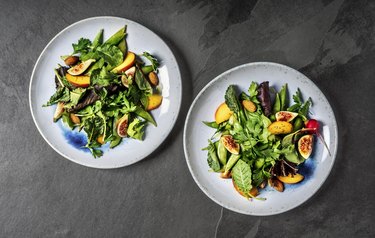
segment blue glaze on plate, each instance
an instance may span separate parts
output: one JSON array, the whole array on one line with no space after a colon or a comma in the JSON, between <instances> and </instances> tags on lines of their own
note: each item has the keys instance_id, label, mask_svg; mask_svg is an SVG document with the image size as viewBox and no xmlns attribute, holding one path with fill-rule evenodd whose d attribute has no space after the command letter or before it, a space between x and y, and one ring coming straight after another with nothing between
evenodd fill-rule
<instances>
[{"instance_id":1,"label":"blue glaze on plate","mask_svg":"<svg viewBox=\"0 0 375 238\"><path fill-rule=\"evenodd\" d=\"M82 130L81 132L76 129L72 130L68 127L64 125L64 124L61 119L59 125L65 138L69 144L78 149L86 152L90 152L90 150L84 146L87 144L87 135ZM110 148L110 143L105 143L107 144L102 145L99 149L103 151L108 151ZM123 140L122 140L121 144L125 141Z\"/></svg>"},{"instance_id":2,"label":"blue glaze on plate","mask_svg":"<svg viewBox=\"0 0 375 238\"><path fill-rule=\"evenodd\" d=\"M90 152L90 150L89 149L84 147L87 143L87 137L85 133L84 132L80 132L75 129L76 130L71 130L71 129L64 125L64 124L61 119L59 125L65 138L68 143L74 147L78 149L86 152Z\"/></svg>"},{"instance_id":3,"label":"blue glaze on plate","mask_svg":"<svg viewBox=\"0 0 375 238\"><path fill-rule=\"evenodd\" d=\"M64 136L69 144L78 149L85 151L89 151L90 150L84 147L87 143L87 138L85 134L72 130L63 130L63 132Z\"/></svg>"},{"instance_id":4,"label":"blue glaze on plate","mask_svg":"<svg viewBox=\"0 0 375 238\"><path fill-rule=\"evenodd\" d=\"M305 184L311 179L313 178L315 169L317 164L317 162L315 159L311 158L309 159L308 159L302 164L299 167L298 173L303 175L304 177L304 179L300 182L296 184L284 184L286 189L291 188L299 188L297 187L302 186Z\"/></svg>"}]
</instances>

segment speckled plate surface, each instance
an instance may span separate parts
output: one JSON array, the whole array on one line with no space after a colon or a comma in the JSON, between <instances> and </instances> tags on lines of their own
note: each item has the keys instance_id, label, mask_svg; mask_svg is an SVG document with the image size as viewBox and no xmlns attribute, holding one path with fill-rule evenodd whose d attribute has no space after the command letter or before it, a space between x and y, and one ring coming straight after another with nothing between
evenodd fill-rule
<instances>
[{"instance_id":1,"label":"speckled plate surface","mask_svg":"<svg viewBox=\"0 0 375 238\"><path fill-rule=\"evenodd\" d=\"M45 48L36 62L31 78L29 93L29 99L31 111L34 121L40 133L50 146L63 156L75 162L89 167L106 169L127 166L144 158L154 151L166 138L171 131L176 121L180 109L182 89L180 71L176 60L171 50L161 38L145 27L135 22L126 19L115 17L95 17L80 21L69 26L54 37ZM60 59L60 55L66 55L72 51L72 43L77 42L79 38L84 37L92 40L100 29L104 29L104 39L106 39L125 25L127 25L127 41L130 50L136 53L147 51L156 56L162 61L159 70L159 77L162 88L163 101L161 107L151 112L159 126L155 127L150 124L147 126L144 141L139 141L131 139L125 139L120 145L110 150L108 145L103 147L104 155L98 159L94 159L87 149L82 148L86 141L84 132L72 131L61 125L61 120L57 123L52 122L55 107L42 107L54 92L54 68L63 63Z\"/></svg>"},{"instance_id":2,"label":"speckled plate surface","mask_svg":"<svg viewBox=\"0 0 375 238\"><path fill-rule=\"evenodd\" d=\"M327 99L316 85L301 73L287 66L274 63L261 62L245 64L231 69L218 76L202 89L193 102L188 113L184 129L184 150L187 164L194 179L203 192L214 201L220 205L235 212L251 215L270 215L282 213L298 206L311 197L323 184L330 172L336 156L338 139L337 125L333 111ZM236 192L230 179L221 179L219 173L210 172L207 163L207 152L201 149L207 146L207 140L214 134L214 129L205 126L201 121L213 121L217 106L224 101L224 95L227 88L230 84L236 84L241 91L247 91L251 81L261 82L269 81L271 86L279 90L283 84L288 83L289 93L293 94L299 87L304 98L312 97L313 105L310 110L312 117L320 121L322 126L321 131L332 153L330 157L324 146L319 140L315 140L315 145L313 154L298 171L306 177L301 183L285 186L285 191L281 193L267 187L261 191L260 197L268 198L266 201L253 200L249 201Z\"/></svg>"}]
</instances>

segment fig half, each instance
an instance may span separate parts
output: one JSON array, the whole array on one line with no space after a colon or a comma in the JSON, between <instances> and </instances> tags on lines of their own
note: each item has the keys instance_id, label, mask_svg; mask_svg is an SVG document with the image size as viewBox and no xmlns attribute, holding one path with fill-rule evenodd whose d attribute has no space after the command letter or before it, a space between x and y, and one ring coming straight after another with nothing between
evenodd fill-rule
<instances>
[{"instance_id":1,"label":"fig half","mask_svg":"<svg viewBox=\"0 0 375 238\"><path fill-rule=\"evenodd\" d=\"M129 123L128 119L129 120L128 114L126 114L122 117L121 117L117 123L117 134L121 137L125 137L127 136L127 132Z\"/></svg>"},{"instance_id":2,"label":"fig half","mask_svg":"<svg viewBox=\"0 0 375 238\"><path fill-rule=\"evenodd\" d=\"M82 74L85 70L86 71L91 64L97 60L93 59L90 59L85 61L80 63L81 64L76 65L68 70L67 72L70 74L75 76L78 75Z\"/></svg>"},{"instance_id":3,"label":"fig half","mask_svg":"<svg viewBox=\"0 0 375 238\"><path fill-rule=\"evenodd\" d=\"M240 145L237 143L235 141L231 135L223 135L220 139L224 146L229 152L233 154L238 155L240 150Z\"/></svg>"},{"instance_id":4,"label":"fig half","mask_svg":"<svg viewBox=\"0 0 375 238\"><path fill-rule=\"evenodd\" d=\"M305 135L300 138L298 142L298 150L301 156L305 159L306 159L311 155L313 148L313 135L312 135L308 134L310 135Z\"/></svg>"},{"instance_id":5,"label":"fig half","mask_svg":"<svg viewBox=\"0 0 375 238\"><path fill-rule=\"evenodd\" d=\"M280 111L275 114L276 121L284 121L289 122L293 120L294 118L298 116L298 113L286 111Z\"/></svg>"}]
</instances>

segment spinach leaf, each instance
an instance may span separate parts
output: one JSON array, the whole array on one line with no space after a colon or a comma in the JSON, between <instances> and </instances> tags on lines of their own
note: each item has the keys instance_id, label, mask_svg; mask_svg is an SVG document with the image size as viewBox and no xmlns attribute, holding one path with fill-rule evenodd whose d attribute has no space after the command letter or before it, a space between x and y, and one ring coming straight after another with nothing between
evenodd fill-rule
<instances>
[{"instance_id":1,"label":"spinach leaf","mask_svg":"<svg viewBox=\"0 0 375 238\"><path fill-rule=\"evenodd\" d=\"M109 66L108 70L109 70L117 66L123 62L123 54L120 49L117 46L105 44L102 46L97 47L96 51L98 52L99 56L103 58L104 60Z\"/></svg>"},{"instance_id":2,"label":"spinach leaf","mask_svg":"<svg viewBox=\"0 0 375 238\"><path fill-rule=\"evenodd\" d=\"M207 162L210 168L215 172L216 172L220 171L220 167L221 168L219 160L217 156L216 149L215 145L209 140L208 139L209 143L208 147L207 147L202 150L206 150L208 151L207 158Z\"/></svg>"}]
</instances>

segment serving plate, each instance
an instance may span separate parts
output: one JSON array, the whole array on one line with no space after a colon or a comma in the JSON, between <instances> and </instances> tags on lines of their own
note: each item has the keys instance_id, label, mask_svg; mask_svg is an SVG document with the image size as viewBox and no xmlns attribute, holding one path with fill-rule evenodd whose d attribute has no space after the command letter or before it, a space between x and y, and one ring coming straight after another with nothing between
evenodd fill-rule
<instances>
[{"instance_id":1,"label":"serving plate","mask_svg":"<svg viewBox=\"0 0 375 238\"><path fill-rule=\"evenodd\" d=\"M122 18L105 16L85 19L70 25L59 33L49 42L40 55L34 67L29 88L29 100L32 117L40 133L49 145L58 153L68 159L84 166L106 169L126 166L134 163L146 157L161 145L171 131L177 119L181 103L182 92L180 71L176 60L171 50L161 38L150 30L140 24L130 20ZM104 29L104 39L108 38L126 24L127 26L127 42L130 50L139 54L146 50L160 59L159 77L162 88L163 101L161 106L151 112L159 126L155 127L149 124L146 129L144 141L140 141L132 139L125 139L120 145L110 150L108 145L103 147L104 155L96 160L88 150L82 147L85 143L85 134L76 130L72 131L61 124L61 120L57 123L53 123L52 118L56 106L42 107L49 99L51 95L55 92L54 75L53 69L64 62L59 57L72 52L72 44L82 37L93 40L100 29Z\"/></svg>"},{"instance_id":2,"label":"serving plate","mask_svg":"<svg viewBox=\"0 0 375 238\"><path fill-rule=\"evenodd\" d=\"M184 150L186 161L192 176L197 184L204 193L219 205L236 212L251 215L259 215L263 216L277 214L290 210L300 205L312 196L322 185L331 171L336 156L338 139L337 125L333 111L327 99L316 85L309 79L301 73L287 66L279 64L266 62L259 62L246 64L233 68L219 75L204 87L196 97L189 110L185 123L183 139ZM201 121L214 121L214 114L218 106L225 100L224 95L228 86L232 84L236 85L240 91L247 91L252 81L258 82L269 81L271 87L278 89L287 82L289 93L293 94L299 87L304 98L312 97L313 105L310 109L311 117L318 120L322 124L321 132L330 150L330 156L321 141L316 140L313 154L298 171L306 177L302 182L292 185L285 185L285 190L281 193L268 187L261 191L260 197L267 198L263 201L254 199L249 201L236 192L230 179L221 179L219 173L209 172L209 167L207 163L207 151L201 151L207 145L207 141L213 134L215 130L204 125Z\"/></svg>"}]
</instances>

